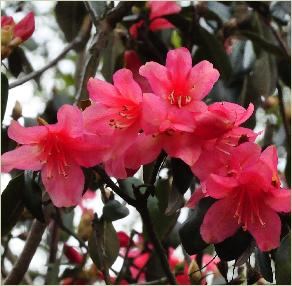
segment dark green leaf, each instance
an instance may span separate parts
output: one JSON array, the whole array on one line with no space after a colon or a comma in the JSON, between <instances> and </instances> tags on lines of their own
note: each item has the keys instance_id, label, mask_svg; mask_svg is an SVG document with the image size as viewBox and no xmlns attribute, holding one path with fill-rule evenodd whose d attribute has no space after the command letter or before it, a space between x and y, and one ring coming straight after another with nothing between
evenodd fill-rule
<instances>
[{"instance_id":1,"label":"dark green leaf","mask_svg":"<svg viewBox=\"0 0 292 286\"><path fill-rule=\"evenodd\" d=\"M33 171L25 171L24 174L24 184L25 188L22 189L22 195L25 206L33 216L41 222L45 222L42 207L42 191L39 185L35 182L34 178L34 174Z\"/></svg>"},{"instance_id":2,"label":"dark green leaf","mask_svg":"<svg viewBox=\"0 0 292 286\"><path fill-rule=\"evenodd\" d=\"M24 176L22 172L21 174L12 179L2 193L1 198L1 236L4 236L9 233L16 223L22 212L23 212L24 206L21 193L24 186Z\"/></svg>"},{"instance_id":3,"label":"dark green leaf","mask_svg":"<svg viewBox=\"0 0 292 286\"><path fill-rule=\"evenodd\" d=\"M200 252L209 245L202 239L200 232L200 228L205 214L209 208L215 201L214 199L210 198L205 198L200 200L198 204L194 210L190 210L190 215L182 226L179 231L180 238L183 246L187 253L190 255L201 253Z\"/></svg>"},{"instance_id":4,"label":"dark green leaf","mask_svg":"<svg viewBox=\"0 0 292 286\"><path fill-rule=\"evenodd\" d=\"M226 81L228 81L232 73L232 69L229 58L225 51L223 44L214 34L212 34L203 28L201 27L196 27L196 36L198 40L199 50L199 54L195 55L194 59L196 63L197 62L203 60L209 60L214 66L214 67L218 69L220 73L220 78Z\"/></svg>"},{"instance_id":5,"label":"dark green leaf","mask_svg":"<svg viewBox=\"0 0 292 286\"><path fill-rule=\"evenodd\" d=\"M98 269L102 269L104 264L108 269L115 261L118 255L119 251L119 246L120 246L118 237L116 232L111 222L105 221L99 221L94 227L90 238L88 242L89 254L94 263Z\"/></svg>"},{"instance_id":6,"label":"dark green leaf","mask_svg":"<svg viewBox=\"0 0 292 286\"><path fill-rule=\"evenodd\" d=\"M219 258L226 261L230 261L239 258L250 245L252 240L252 236L246 231L241 230L243 229L239 229L234 235L226 239L222 242L217 244L214 244L217 255L218 254Z\"/></svg>"},{"instance_id":7,"label":"dark green leaf","mask_svg":"<svg viewBox=\"0 0 292 286\"><path fill-rule=\"evenodd\" d=\"M104 205L103 210L103 218L108 221L113 221L124 218L125 217L129 214L129 211L127 207L126 207L116 200L110 200Z\"/></svg>"},{"instance_id":8,"label":"dark green leaf","mask_svg":"<svg viewBox=\"0 0 292 286\"><path fill-rule=\"evenodd\" d=\"M168 179L159 179L157 183L155 193L155 195L158 200L159 210L160 208L161 213L165 213L168 203L168 199L170 191L170 183Z\"/></svg>"},{"instance_id":9,"label":"dark green leaf","mask_svg":"<svg viewBox=\"0 0 292 286\"><path fill-rule=\"evenodd\" d=\"M173 247L175 249L178 247L181 241L180 240L179 233L179 229L180 229L182 224L179 222L177 222L173 229L171 231L167 236L164 241L165 245L171 247Z\"/></svg>"},{"instance_id":10,"label":"dark green leaf","mask_svg":"<svg viewBox=\"0 0 292 286\"><path fill-rule=\"evenodd\" d=\"M163 240L166 236L171 230L177 221L178 213L170 216L166 216L165 214L160 211L158 198L150 196L148 199L147 204L151 219L153 223L154 230L155 230L159 238L159 239ZM144 235L147 241L148 237L146 229L143 229Z\"/></svg>"},{"instance_id":11,"label":"dark green leaf","mask_svg":"<svg viewBox=\"0 0 292 286\"><path fill-rule=\"evenodd\" d=\"M280 247L277 250L275 256L275 270L276 284L281 285L291 285L291 233L282 239Z\"/></svg>"},{"instance_id":12,"label":"dark green leaf","mask_svg":"<svg viewBox=\"0 0 292 286\"><path fill-rule=\"evenodd\" d=\"M263 252L257 248L256 247L255 253L255 257L257 262L259 266L260 272L265 279L266 280L269 282L273 283L273 273L271 265L271 259L268 253L267 252Z\"/></svg>"},{"instance_id":13,"label":"dark green leaf","mask_svg":"<svg viewBox=\"0 0 292 286\"><path fill-rule=\"evenodd\" d=\"M1 123L3 120L6 108L8 97L8 80L5 74L1 72ZM3 141L3 138L2 139Z\"/></svg>"},{"instance_id":14,"label":"dark green leaf","mask_svg":"<svg viewBox=\"0 0 292 286\"><path fill-rule=\"evenodd\" d=\"M135 199L132 186L137 186L135 187L142 185L143 183L142 181L134 177L130 177L124 180L118 180L119 185L123 191L124 192L129 196L134 199ZM142 190L146 188L142 188L141 187L140 191L144 191Z\"/></svg>"},{"instance_id":15,"label":"dark green leaf","mask_svg":"<svg viewBox=\"0 0 292 286\"><path fill-rule=\"evenodd\" d=\"M84 18L86 17L88 13L85 7L83 2L73 1L61 1L57 3L55 9L55 14L57 22L65 36L65 38L69 43L76 37L83 23ZM81 50L87 42L88 38L80 45L75 50Z\"/></svg>"}]
</instances>

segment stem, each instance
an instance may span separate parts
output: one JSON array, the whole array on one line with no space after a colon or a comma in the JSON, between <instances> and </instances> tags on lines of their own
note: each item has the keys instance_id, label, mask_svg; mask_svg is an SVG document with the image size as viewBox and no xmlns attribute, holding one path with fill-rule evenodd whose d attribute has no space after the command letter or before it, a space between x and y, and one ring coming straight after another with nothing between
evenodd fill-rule
<instances>
[{"instance_id":1,"label":"stem","mask_svg":"<svg viewBox=\"0 0 292 286\"><path fill-rule=\"evenodd\" d=\"M18 258L16 262L8 276L4 281L4 285L19 284L22 280L27 270L40 242L42 238L42 236L46 228L46 224L40 223L36 218L33 222L32 226L25 245L22 252Z\"/></svg>"},{"instance_id":2,"label":"stem","mask_svg":"<svg viewBox=\"0 0 292 286\"><path fill-rule=\"evenodd\" d=\"M137 206L137 210L138 210L142 218L143 223L145 226L148 234L154 246L155 250L157 253L163 269L168 280L170 284L175 285L177 284L176 280L174 276L169 267L168 261L161 243L158 238L153 226L153 225L147 206L147 201L142 201L142 204L139 206Z\"/></svg>"},{"instance_id":3,"label":"stem","mask_svg":"<svg viewBox=\"0 0 292 286\"><path fill-rule=\"evenodd\" d=\"M79 34L74 38L72 42L65 47L65 48L57 57L42 68L27 75L13 82L9 85L9 89L15 88L16 87L26 82L39 76L47 70L57 64L61 59L65 57L67 53L73 49L83 41L88 31L90 24L89 18L85 18L83 25Z\"/></svg>"},{"instance_id":4,"label":"stem","mask_svg":"<svg viewBox=\"0 0 292 286\"><path fill-rule=\"evenodd\" d=\"M150 185L154 185L156 181L157 176L164 161L167 155L165 151L162 151L159 155L157 159L153 168L151 178L150 177L149 183Z\"/></svg>"}]
</instances>

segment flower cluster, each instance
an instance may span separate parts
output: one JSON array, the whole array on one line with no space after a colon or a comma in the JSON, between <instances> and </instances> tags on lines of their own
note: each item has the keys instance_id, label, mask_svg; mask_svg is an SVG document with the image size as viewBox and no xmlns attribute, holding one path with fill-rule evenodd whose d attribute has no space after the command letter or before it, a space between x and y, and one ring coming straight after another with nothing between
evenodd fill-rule
<instances>
[{"instance_id":1,"label":"flower cluster","mask_svg":"<svg viewBox=\"0 0 292 286\"><path fill-rule=\"evenodd\" d=\"M281 188L277 172L277 155L275 147L271 146L262 152L260 147L254 143L258 134L241 126L252 114L254 109L251 103L247 109L234 103L224 102L216 102L208 105L203 101L219 78L219 73L210 62L204 60L193 66L190 52L185 47L168 51L165 66L154 62L148 62L142 66L137 55L132 50L125 55L127 68L120 69L113 76L113 84L94 78L89 79L87 87L91 103L83 112L76 107L65 105L58 111L58 124L24 128L14 121L10 126L8 132L9 137L22 145L13 151L5 153L2 157L2 170L7 173L14 168L34 171L41 170L43 183L54 204L59 207L77 205L81 200L84 182L84 177L81 167L91 167L102 162L108 175L118 178L125 178L134 173L142 165L152 162L163 149L170 157L179 158L189 165L194 173L201 181L201 186L194 194L188 205L194 207L197 201L207 196L217 199L208 211L201 227L201 235L207 243L218 243L231 236L241 227L252 234L261 250L266 251L277 247L279 243L281 224L277 212L290 212L290 190Z\"/></svg>"},{"instance_id":2,"label":"flower cluster","mask_svg":"<svg viewBox=\"0 0 292 286\"><path fill-rule=\"evenodd\" d=\"M1 58L4 59L10 55L14 48L18 46L25 41L31 36L35 29L35 23L34 16L33 12L30 12L19 22L16 25L12 17L6 16L1 16Z\"/></svg>"}]
</instances>

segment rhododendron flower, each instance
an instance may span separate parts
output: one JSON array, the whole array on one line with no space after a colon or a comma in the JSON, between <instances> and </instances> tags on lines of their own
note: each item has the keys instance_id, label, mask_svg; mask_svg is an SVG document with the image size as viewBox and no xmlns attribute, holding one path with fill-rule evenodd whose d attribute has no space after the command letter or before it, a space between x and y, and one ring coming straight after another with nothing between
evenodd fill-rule
<instances>
[{"instance_id":1,"label":"rhododendron flower","mask_svg":"<svg viewBox=\"0 0 292 286\"><path fill-rule=\"evenodd\" d=\"M130 237L124 232L123 231L119 231L118 233L117 231L118 239L119 237L120 247L128 247L130 241Z\"/></svg>"},{"instance_id":2,"label":"rhododendron flower","mask_svg":"<svg viewBox=\"0 0 292 286\"><path fill-rule=\"evenodd\" d=\"M84 256L73 247L68 245L66 242L64 245L64 253L67 258L71 263L82 264L83 260L84 260Z\"/></svg>"},{"instance_id":3,"label":"rhododendron flower","mask_svg":"<svg viewBox=\"0 0 292 286\"><path fill-rule=\"evenodd\" d=\"M40 171L43 183L54 205L58 207L66 207L75 205L80 202L84 185L84 175L80 166L87 167L91 167L101 162L101 153L105 150L104 143L96 136L86 134L84 130L83 123L82 112L76 107L68 105L63 105L59 110L57 116L59 123L25 128L15 121L12 122L8 130L8 136L18 143L22 145L14 150L6 153L2 155L2 172L9 172L13 169Z\"/></svg>"},{"instance_id":4,"label":"rhododendron flower","mask_svg":"<svg viewBox=\"0 0 292 286\"><path fill-rule=\"evenodd\" d=\"M181 7L174 1L150 1L147 3L150 9L150 13L149 17L150 21L149 29L152 31L167 29L174 28L174 26L167 20L160 17L164 16L178 13L181 11ZM133 38L137 38L139 29L145 23L144 20L140 20L140 21L133 25L131 27L129 31L131 35Z\"/></svg>"},{"instance_id":5,"label":"rhododendron flower","mask_svg":"<svg viewBox=\"0 0 292 286\"><path fill-rule=\"evenodd\" d=\"M207 61L203 61L192 67L192 58L190 52L185 48L179 48L167 52L166 67L154 62L148 62L140 68L140 74L146 78L149 82L154 94L145 94L143 98L143 129L147 135L157 132L174 131L180 131L193 132L196 125L196 116L201 113L207 111L207 107L205 103L201 101L210 91L219 77L219 72L215 69L211 63Z\"/></svg>"},{"instance_id":6,"label":"rhododendron flower","mask_svg":"<svg viewBox=\"0 0 292 286\"><path fill-rule=\"evenodd\" d=\"M263 251L269 251L279 246L281 229L281 222L277 212L283 212L288 213L291 209L291 195L290 190L281 188L277 170L277 153L275 145L267 148L261 153L261 149L258 145L248 142L240 145L234 149L227 164L229 172L226 176L211 174L206 181L205 186L208 195L219 200L210 207L203 220L200 231L203 239L209 243L219 243L231 236L241 227L245 230L249 231L256 241L259 248Z\"/></svg>"},{"instance_id":7,"label":"rhododendron flower","mask_svg":"<svg viewBox=\"0 0 292 286\"><path fill-rule=\"evenodd\" d=\"M6 16L1 16L1 55L2 59L9 56L13 49L20 44L25 41L31 36L35 29L34 13L30 12L18 23L16 25L12 17Z\"/></svg>"},{"instance_id":8,"label":"rhododendron flower","mask_svg":"<svg viewBox=\"0 0 292 286\"><path fill-rule=\"evenodd\" d=\"M118 178L123 178L127 177L123 154L137 136L140 129L141 129L142 93L140 86L135 82L131 71L127 69L122 69L113 74L113 85L101 80L91 78L88 83L88 92L93 104L84 110L83 114L87 131L96 134L100 135L111 140L111 147L104 155L103 160L105 167L107 173Z\"/></svg>"}]
</instances>

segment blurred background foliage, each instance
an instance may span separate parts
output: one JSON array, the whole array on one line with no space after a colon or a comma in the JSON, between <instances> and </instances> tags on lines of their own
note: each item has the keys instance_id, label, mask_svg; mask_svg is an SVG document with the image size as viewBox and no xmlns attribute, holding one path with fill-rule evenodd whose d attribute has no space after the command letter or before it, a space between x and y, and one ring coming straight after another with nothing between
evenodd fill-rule
<instances>
[{"instance_id":1,"label":"blurred background foliage","mask_svg":"<svg viewBox=\"0 0 292 286\"><path fill-rule=\"evenodd\" d=\"M194 65L204 59L210 60L220 72L220 78L205 102L230 101L247 107L251 101L255 107L255 115L244 125L257 131L263 131L258 142L263 148L274 143L279 153L279 171L283 185L291 186L291 101L291 39L290 1L211 1L181 1L182 11L178 14L164 16L174 25L174 29L152 32L146 27L139 30L138 37L134 40L129 34L129 28L141 19L147 19L148 12L145 2L134 2L131 9L108 35L108 40L96 63L95 76L111 82L113 73L124 66L124 51L135 50L143 62L154 60L164 65L167 50L184 46L191 51ZM25 75L37 70L55 58L78 34L88 12L83 2L2 1L1 15L15 16L18 20L29 11L34 10L36 17L36 30L32 37L2 62L1 89L2 136L1 153L15 148L15 143L7 138L7 128L12 119L19 120L26 126L35 126L37 116L41 116L50 123L55 123L58 108L65 103L74 104L81 90L83 100L88 97L81 85L82 73L95 33L94 25L88 26L87 34L80 43L54 66L33 80L8 91L8 85ZM164 246L173 248L190 264L190 255L199 250L201 254L196 257L198 265L202 267L202 253L215 254L213 246L206 247L196 234L202 215L185 209L179 210L198 184L187 166L179 160L167 159L162 168L154 196L149 197L148 208L156 230ZM37 176L28 172L22 173L14 171L10 175L2 175L2 219L2 277L6 276L20 251L25 240L33 218L43 221L42 205L42 187ZM71 276L73 283L84 281L88 284L98 281L97 273L89 270L92 264L90 259L80 265L74 265L63 256L62 247L65 241L78 245L72 236L72 232L89 241L89 252L95 264L100 265L92 247L95 238L90 236L92 220L79 210L62 210L58 211L62 221L62 230L58 235L56 258L50 263L49 259L55 224L50 224L38 250L42 254L34 259L37 266L30 268L22 284L58 283ZM290 216L283 217L283 238L281 248L270 253L262 253L257 249L251 249L253 259L245 264L244 275L240 263L233 267L234 260L246 255L251 242L249 238L240 237L243 249L236 251L239 243L236 239L225 245L216 246L216 252L223 257L227 254L232 255L227 259L232 261L218 265L220 275L214 276L213 284L228 282L242 284L252 284L263 280L280 284L290 284ZM99 206L96 201L93 209L105 218L106 237L110 245L106 245L110 267L118 256L119 246L116 240L116 230L123 230L129 234L133 228L144 233L143 251L147 252L147 235L134 209L123 205L123 201L111 193L110 200L101 201L100 191L104 191L104 185L94 172L88 172L87 186L99 194ZM146 267L146 280L151 281L165 276L154 252ZM118 183L130 192L133 183L138 185L148 181L153 165L143 167L143 174ZM98 19L102 18L116 3L101 1L91 2ZM111 270L113 275L121 270L123 259L119 258ZM198 212L204 213L209 202L204 202ZM47 259L45 267L38 266L42 258L41 265Z\"/></svg>"}]
</instances>

